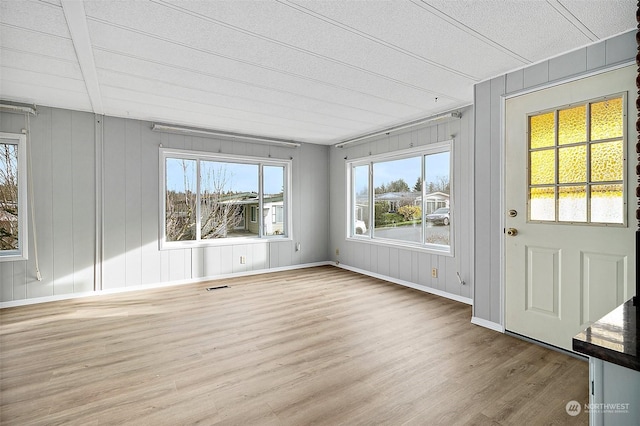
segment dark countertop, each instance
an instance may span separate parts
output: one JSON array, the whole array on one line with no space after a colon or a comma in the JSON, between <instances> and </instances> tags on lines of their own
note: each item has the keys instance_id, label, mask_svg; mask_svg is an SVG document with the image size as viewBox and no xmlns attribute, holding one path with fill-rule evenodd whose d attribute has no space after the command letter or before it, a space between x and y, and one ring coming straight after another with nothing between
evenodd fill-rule
<instances>
[{"instance_id":1,"label":"dark countertop","mask_svg":"<svg viewBox=\"0 0 640 426\"><path fill-rule=\"evenodd\" d=\"M633 304L633 298L618 307L573 338L573 350L577 352L635 370L640 371L640 353L639 349L640 319L640 307Z\"/></svg>"}]
</instances>

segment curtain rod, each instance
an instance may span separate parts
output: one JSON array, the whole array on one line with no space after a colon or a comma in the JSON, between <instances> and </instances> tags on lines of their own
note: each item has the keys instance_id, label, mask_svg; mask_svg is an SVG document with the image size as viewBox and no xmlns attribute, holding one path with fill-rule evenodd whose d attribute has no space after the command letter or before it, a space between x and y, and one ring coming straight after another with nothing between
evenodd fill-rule
<instances>
[{"instance_id":1,"label":"curtain rod","mask_svg":"<svg viewBox=\"0 0 640 426\"><path fill-rule=\"evenodd\" d=\"M347 145L377 136L388 134L392 132L413 127L432 122L448 120L449 119L460 119L463 115L459 112L448 112L450 113L441 114L395 126L379 131L374 132L363 135L340 142L333 146L337 148L342 148Z\"/></svg>"},{"instance_id":2,"label":"curtain rod","mask_svg":"<svg viewBox=\"0 0 640 426\"><path fill-rule=\"evenodd\" d=\"M0 101L0 110L3 111L17 113L23 113L27 114L36 115L36 105L20 104L6 103L6 101Z\"/></svg>"},{"instance_id":3,"label":"curtain rod","mask_svg":"<svg viewBox=\"0 0 640 426\"><path fill-rule=\"evenodd\" d=\"M245 134L221 131L183 126L158 123L153 123L152 128L153 131L200 136L218 136L230 138L246 140L260 142L269 144L286 146L291 147L300 147L300 143L282 139L256 136L256 135Z\"/></svg>"}]
</instances>

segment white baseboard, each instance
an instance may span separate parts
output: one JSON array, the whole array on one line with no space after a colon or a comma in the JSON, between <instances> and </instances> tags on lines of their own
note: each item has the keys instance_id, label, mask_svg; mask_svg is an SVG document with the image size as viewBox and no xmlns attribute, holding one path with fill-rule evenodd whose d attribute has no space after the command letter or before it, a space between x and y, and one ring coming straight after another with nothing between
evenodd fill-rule
<instances>
[{"instance_id":1,"label":"white baseboard","mask_svg":"<svg viewBox=\"0 0 640 426\"><path fill-rule=\"evenodd\" d=\"M320 262L292 265L283 267L240 272L185 280L157 283L105 290L57 295L3 302L0 302L0 309L30 305L43 303L102 295L124 293L134 291L146 290L173 286L190 284L238 277L255 275L299 269L318 266L334 265L334 262L324 261Z\"/></svg>"},{"instance_id":2,"label":"white baseboard","mask_svg":"<svg viewBox=\"0 0 640 426\"><path fill-rule=\"evenodd\" d=\"M503 325L477 317L473 316L470 323L480 326L493 330L498 332L503 333L505 332L505 329Z\"/></svg>"},{"instance_id":3,"label":"white baseboard","mask_svg":"<svg viewBox=\"0 0 640 426\"><path fill-rule=\"evenodd\" d=\"M394 283L400 285L439 296L470 305L473 303L472 299L429 287L420 285L403 280L379 274L342 264L330 263L338 267L355 272Z\"/></svg>"}]
</instances>

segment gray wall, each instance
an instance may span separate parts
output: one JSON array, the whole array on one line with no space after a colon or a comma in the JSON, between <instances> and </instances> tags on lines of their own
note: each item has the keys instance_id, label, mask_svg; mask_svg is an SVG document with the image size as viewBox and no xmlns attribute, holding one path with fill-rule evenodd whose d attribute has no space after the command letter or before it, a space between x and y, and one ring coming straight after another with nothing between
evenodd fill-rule
<instances>
[{"instance_id":1,"label":"gray wall","mask_svg":"<svg viewBox=\"0 0 640 426\"><path fill-rule=\"evenodd\" d=\"M297 149L226 140L175 135L152 132L148 122L108 117L97 117L92 114L39 106L37 116L30 119L38 253L43 280L36 281L33 233L30 232L29 261L0 262L0 302L94 291L95 255L102 247L102 269L102 289L109 290L171 282L326 261L328 249L328 147L305 143ZM165 147L190 149L240 155L292 159L293 241L168 250L158 249L159 221L159 144ZM3 112L0 116L0 132L18 133L26 127L24 116ZM295 242L301 243L301 251L295 252ZM96 209L96 201L103 203L104 209ZM240 264L240 256L246 256L246 264Z\"/></svg>"},{"instance_id":2,"label":"gray wall","mask_svg":"<svg viewBox=\"0 0 640 426\"><path fill-rule=\"evenodd\" d=\"M501 157L502 143L501 134L503 130L501 111L503 97L596 72L617 65L634 61L637 50L635 38L635 30L610 39L490 80L477 84L474 93L475 117L475 251L475 270L474 317L497 324L502 324L501 311L501 243L503 236L501 219L505 213L501 211L500 198L504 188L501 179L502 162Z\"/></svg>"},{"instance_id":3,"label":"gray wall","mask_svg":"<svg viewBox=\"0 0 640 426\"><path fill-rule=\"evenodd\" d=\"M473 255L473 134L473 107L467 107L460 110L463 114L461 119L412 130L398 134L378 137L364 143L341 148L331 148L330 155L330 245L330 259L343 265L411 284L437 290L465 298L471 298L474 280L472 263ZM347 210L346 206L345 155L351 160L377 154L387 153L449 140L455 134L454 147L453 171L454 201L456 208L454 243L454 257L428 253L416 249L392 247L346 239ZM431 278L431 267L436 267L439 271L438 278ZM467 284L463 286L459 284L456 272L459 272ZM338 256L334 253L337 249L341 252Z\"/></svg>"}]
</instances>

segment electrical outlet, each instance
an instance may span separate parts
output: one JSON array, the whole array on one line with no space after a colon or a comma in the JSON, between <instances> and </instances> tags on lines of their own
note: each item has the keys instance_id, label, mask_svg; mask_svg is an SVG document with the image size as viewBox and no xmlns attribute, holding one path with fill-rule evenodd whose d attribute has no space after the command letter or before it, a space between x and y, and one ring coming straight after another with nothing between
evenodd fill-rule
<instances>
[{"instance_id":1,"label":"electrical outlet","mask_svg":"<svg viewBox=\"0 0 640 426\"><path fill-rule=\"evenodd\" d=\"M432 268L432 269L431 273L433 278L437 278L438 276L438 269L436 268Z\"/></svg>"},{"instance_id":2,"label":"electrical outlet","mask_svg":"<svg viewBox=\"0 0 640 426\"><path fill-rule=\"evenodd\" d=\"M336 256L338 256L340 253L339 249L337 247L335 251Z\"/></svg>"},{"instance_id":3,"label":"electrical outlet","mask_svg":"<svg viewBox=\"0 0 640 426\"><path fill-rule=\"evenodd\" d=\"M246 256L240 256L240 264L246 264Z\"/></svg>"}]
</instances>

